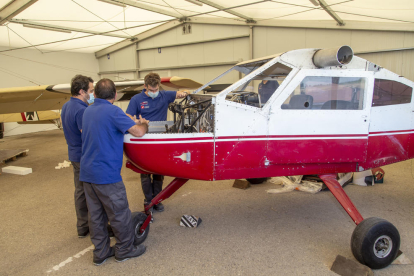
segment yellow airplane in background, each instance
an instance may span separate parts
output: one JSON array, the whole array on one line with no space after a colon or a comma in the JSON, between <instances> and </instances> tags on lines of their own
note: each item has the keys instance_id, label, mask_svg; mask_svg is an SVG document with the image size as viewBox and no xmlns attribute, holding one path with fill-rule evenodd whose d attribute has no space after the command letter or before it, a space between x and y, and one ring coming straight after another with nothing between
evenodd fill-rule
<instances>
[{"instance_id":1,"label":"yellow airplane in background","mask_svg":"<svg viewBox=\"0 0 414 276\"><path fill-rule=\"evenodd\" d=\"M64 104L68 101L71 96L70 91L70 84L58 84L56 85L49 85L22 87L4 88L0 89L0 123L12 122L16 122L20 124L39 124L52 123L61 128L60 117L60 110ZM128 100L134 95L138 93L143 89L144 80L130 80L114 82L117 89L118 95L117 100ZM176 90L182 88L195 89L203 85L188 78L174 77L165 77L161 79L161 88L168 90ZM3 129L0 125L0 131Z\"/></svg>"},{"instance_id":2,"label":"yellow airplane in background","mask_svg":"<svg viewBox=\"0 0 414 276\"><path fill-rule=\"evenodd\" d=\"M0 139L3 138L4 127L3 123L12 122L16 122L20 124L45 124L50 123L54 124L61 129L60 112L62 106L71 98L70 89L70 84L58 84L56 85L49 85L22 87L4 88L0 89ZM143 88L144 80L130 80L114 82L117 89L118 95L116 101L128 100L134 95L140 92ZM202 84L187 78L173 76L161 78L161 88L167 90L177 90L182 88L193 89L203 86Z\"/></svg>"}]
</instances>

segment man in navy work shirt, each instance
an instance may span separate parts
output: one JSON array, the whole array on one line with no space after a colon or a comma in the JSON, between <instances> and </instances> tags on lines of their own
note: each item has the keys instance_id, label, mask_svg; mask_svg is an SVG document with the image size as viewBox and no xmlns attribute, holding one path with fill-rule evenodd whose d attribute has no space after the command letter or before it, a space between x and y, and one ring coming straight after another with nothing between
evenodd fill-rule
<instances>
[{"instance_id":1,"label":"man in navy work shirt","mask_svg":"<svg viewBox=\"0 0 414 276\"><path fill-rule=\"evenodd\" d=\"M79 238L85 238L89 231L88 220L88 211L83 186L83 182L79 181L80 164L82 145L81 135L82 129L82 119L84 111L88 106L88 102L93 101L93 93L94 89L93 84L93 80L89 77L77 75L71 80L71 94L72 96L69 101L64 104L62 108L61 119L64 133L68 147L68 151L69 159L73 166L75 188L74 197L77 220L77 229Z\"/></svg>"},{"instance_id":2,"label":"man in navy work shirt","mask_svg":"<svg viewBox=\"0 0 414 276\"><path fill-rule=\"evenodd\" d=\"M258 92L260 96L262 105L263 104L265 104L273 94L278 87L279 87L279 83L276 81L272 81L264 80L259 84L258 91Z\"/></svg>"},{"instance_id":3,"label":"man in navy work shirt","mask_svg":"<svg viewBox=\"0 0 414 276\"><path fill-rule=\"evenodd\" d=\"M175 91L159 91L161 80L160 76L156 73L148 73L144 79L144 90L140 93L131 98L130 102L126 111L126 113L133 117L141 115L146 119L152 121L166 121L167 117L168 105L176 99L187 97L187 92ZM151 180L151 174L141 174L141 183L143 192L145 197L144 206L150 203L153 198L159 193L161 192L163 183L164 176L153 174ZM163 203L159 203L153 207L157 211L162 212L164 209Z\"/></svg>"},{"instance_id":4,"label":"man in navy work shirt","mask_svg":"<svg viewBox=\"0 0 414 276\"><path fill-rule=\"evenodd\" d=\"M123 144L124 134L128 132L133 135L139 137L143 136L148 131L148 121L144 119L132 120L118 107L113 105L116 97L116 87L110 79L102 79L95 85L95 103L85 110L83 118L81 170L80 171L80 180L84 182L84 187L89 213L90 236L95 248L93 252L93 264L100 265L110 257L115 256L116 260L120 262L142 255L146 249L144 245L134 246L134 232L125 187L120 174L123 162ZM110 247L110 240L106 226L108 218L116 239L115 247Z\"/></svg>"}]
</instances>

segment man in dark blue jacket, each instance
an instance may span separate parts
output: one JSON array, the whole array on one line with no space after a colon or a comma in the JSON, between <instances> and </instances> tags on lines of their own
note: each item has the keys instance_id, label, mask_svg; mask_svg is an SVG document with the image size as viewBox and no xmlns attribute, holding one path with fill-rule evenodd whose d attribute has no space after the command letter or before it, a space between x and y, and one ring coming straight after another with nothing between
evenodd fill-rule
<instances>
[{"instance_id":1,"label":"man in dark blue jacket","mask_svg":"<svg viewBox=\"0 0 414 276\"><path fill-rule=\"evenodd\" d=\"M138 246L134 246L134 232L125 187L120 174L123 162L123 144L124 134L128 132L133 135L139 137L143 136L148 131L148 121L144 119L132 120L118 107L113 104L116 97L116 87L110 79L102 79L96 84L95 93L96 98L94 104L86 109L83 116L82 149L80 180L84 182L84 188L89 212L90 236L95 248L93 252L93 264L100 265L110 257L115 256L116 261L121 262L142 255L146 249L142 244ZM116 239L115 247L110 247L110 240L106 226L109 220Z\"/></svg>"},{"instance_id":2,"label":"man in dark blue jacket","mask_svg":"<svg viewBox=\"0 0 414 276\"><path fill-rule=\"evenodd\" d=\"M94 89L93 84L93 80L89 77L77 75L71 80L71 94L72 96L69 101L64 104L62 108L61 119L64 133L68 147L68 155L73 167L75 189L74 196L77 219L77 229L79 238L85 238L89 232L88 219L88 211L83 186L83 182L79 181L80 164L82 145L81 135L82 129L82 119L84 111L88 106L88 102L93 102L93 93Z\"/></svg>"},{"instance_id":3,"label":"man in dark blue jacket","mask_svg":"<svg viewBox=\"0 0 414 276\"><path fill-rule=\"evenodd\" d=\"M140 114L146 119L152 121L163 121L167 120L168 105L176 99L183 98L188 94L186 92L178 91L159 91L161 80L160 76L156 73L148 73L144 79L144 90L140 93L131 98L130 102L126 111L131 117L136 116L137 119ZM144 205L148 205L156 195L161 192L163 183L164 176L153 174L141 174L141 183L144 195L145 196ZM153 208L161 213L164 209L164 204L160 203Z\"/></svg>"},{"instance_id":4,"label":"man in dark blue jacket","mask_svg":"<svg viewBox=\"0 0 414 276\"><path fill-rule=\"evenodd\" d=\"M259 84L258 91L259 95L260 95L262 105L263 104L265 104L273 94L279 86L279 84L277 81L273 81L264 80Z\"/></svg>"}]
</instances>

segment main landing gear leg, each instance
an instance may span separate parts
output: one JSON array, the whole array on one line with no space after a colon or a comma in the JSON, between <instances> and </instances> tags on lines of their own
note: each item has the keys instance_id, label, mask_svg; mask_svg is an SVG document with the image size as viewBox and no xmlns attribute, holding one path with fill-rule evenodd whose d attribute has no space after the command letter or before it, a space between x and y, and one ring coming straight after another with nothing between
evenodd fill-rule
<instances>
[{"instance_id":1,"label":"main landing gear leg","mask_svg":"<svg viewBox=\"0 0 414 276\"><path fill-rule=\"evenodd\" d=\"M134 228L135 240L134 244L137 245L142 243L146 238L148 234L149 230L149 224L151 220L152 213L149 211L151 207L158 204L164 200L169 198L173 194L186 183L188 179L175 178L172 182L159 193L156 197L151 200L150 204L145 206L145 213L140 213L135 217L133 217L134 221L133 222Z\"/></svg>"},{"instance_id":2,"label":"main landing gear leg","mask_svg":"<svg viewBox=\"0 0 414 276\"><path fill-rule=\"evenodd\" d=\"M351 247L354 257L361 263L374 269L378 269L386 267L392 263L396 257L398 253L400 245L400 237L397 229L389 222L380 218L372 217L364 220L337 180L336 178L336 174L327 174L325 175L319 175L319 176L349 215L353 220L357 226L354 231L351 238Z\"/></svg>"}]
</instances>

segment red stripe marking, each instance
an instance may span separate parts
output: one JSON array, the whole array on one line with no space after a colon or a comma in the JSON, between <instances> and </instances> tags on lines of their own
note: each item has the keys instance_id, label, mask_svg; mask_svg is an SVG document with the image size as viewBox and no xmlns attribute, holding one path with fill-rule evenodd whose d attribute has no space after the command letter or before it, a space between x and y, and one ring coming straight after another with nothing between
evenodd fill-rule
<instances>
[{"instance_id":1,"label":"red stripe marking","mask_svg":"<svg viewBox=\"0 0 414 276\"><path fill-rule=\"evenodd\" d=\"M213 140L213 138L211 137L198 137L194 138L189 137L185 138L175 138L157 139L139 139L133 138L129 140L134 141L147 142L158 141L190 141L207 140Z\"/></svg>"},{"instance_id":2,"label":"red stripe marking","mask_svg":"<svg viewBox=\"0 0 414 276\"><path fill-rule=\"evenodd\" d=\"M256 139L265 138L315 138L322 137L320 138L327 137L339 137L337 138L346 137L356 137L354 136L360 137L364 137L368 135L364 134L340 134L338 135L279 135L259 136L230 136L216 137L216 139L247 139L258 138Z\"/></svg>"},{"instance_id":3,"label":"red stripe marking","mask_svg":"<svg viewBox=\"0 0 414 276\"><path fill-rule=\"evenodd\" d=\"M385 133L383 134L388 133L394 133L403 132L407 132L414 131L413 129L409 130L402 130L392 131L388 131L372 132L368 133L371 134L378 134Z\"/></svg>"},{"instance_id":4,"label":"red stripe marking","mask_svg":"<svg viewBox=\"0 0 414 276\"><path fill-rule=\"evenodd\" d=\"M24 121L25 123L26 119L24 112L22 112L21 115L23 121Z\"/></svg>"}]
</instances>

